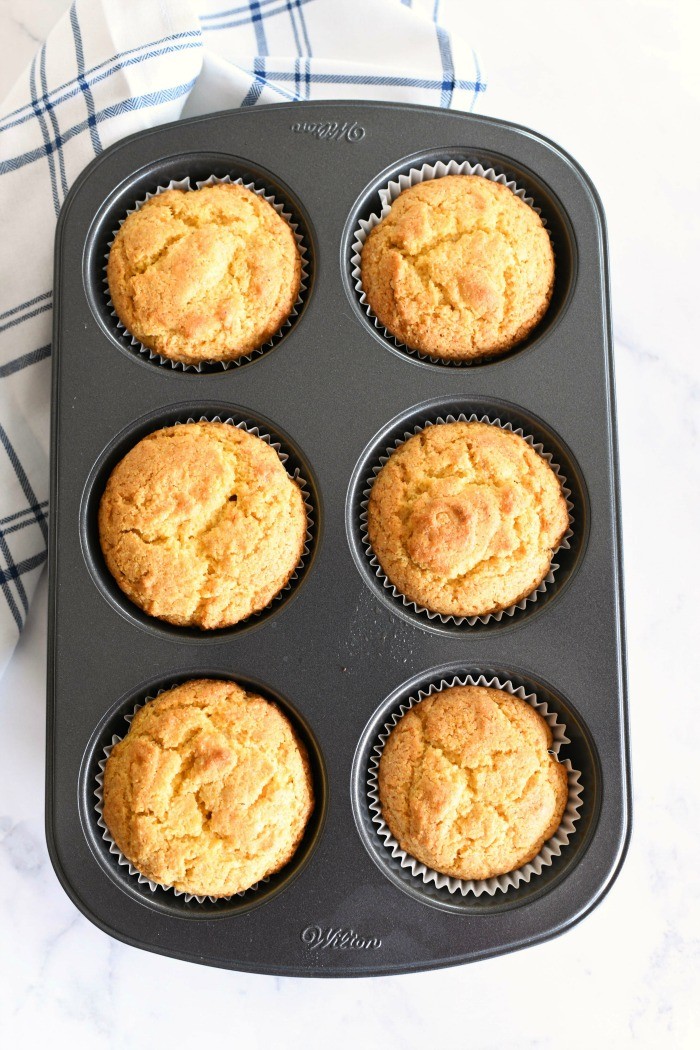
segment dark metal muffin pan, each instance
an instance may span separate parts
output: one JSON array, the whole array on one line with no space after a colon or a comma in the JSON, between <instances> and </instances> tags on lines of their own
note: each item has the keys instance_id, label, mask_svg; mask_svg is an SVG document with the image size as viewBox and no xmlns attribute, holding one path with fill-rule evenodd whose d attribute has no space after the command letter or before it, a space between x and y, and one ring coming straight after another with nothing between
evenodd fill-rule
<instances>
[{"instance_id":1,"label":"dark metal muffin pan","mask_svg":"<svg viewBox=\"0 0 700 1050\"><path fill-rule=\"evenodd\" d=\"M608 890L624 858L631 821L613 372L605 226L600 202L585 173L557 146L528 130L491 119L406 105L328 103L282 105L217 114L140 133L105 152L78 179L61 212L56 241L47 762L47 837L54 868L71 899L98 927L132 945L209 965L276 974L344 976L405 972L454 964L513 950L561 933L588 913ZM288 712L310 748L318 804L304 841L290 865L257 889L227 901L201 903L141 884L111 855L98 827L93 794L101 753L137 703L168 685L201 675L231 677L278 701ZM583 806L576 832L553 865L519 888L476 897L427 886L398 866L372 832L364 786L367 758L379 729L404 698L436 676L495 674L540 694L566 725L571 742L561 751L583 775ZM183 418L216 415L249 421L278 439L308 481L315 514L314 543L298 582L262 614L233 629L203 633L171 627L141 614L114 585L101 560L94 514L109 467L144 433ZM404 428L448 412L475 412L520 426L553 453L571 487L575 535L546 594L500 622L442 625L413 614L387 595L368 566L359 535L358 486L376 454ZM350 274L350 248L358 220L378 208L377 188L416 164L454 157L493 167L526 188L546 217L558 260L553 302L541 325L517 351L477 366L449 367L410 356L385 339L359 303ZM309 285L295 320L265 353L234 369L176 370L134 350L109 313L102 281L106 246L126 209L169 180L213 174L249 180L283 200L301 229L307 249Z\"/></svg>"}]
</instances>

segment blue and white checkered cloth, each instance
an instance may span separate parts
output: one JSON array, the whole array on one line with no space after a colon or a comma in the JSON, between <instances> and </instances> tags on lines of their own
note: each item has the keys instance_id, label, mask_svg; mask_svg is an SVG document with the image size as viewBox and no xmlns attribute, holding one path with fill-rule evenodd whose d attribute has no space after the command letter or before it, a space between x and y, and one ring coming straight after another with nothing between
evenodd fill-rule
<instances>
[{"instance_id":1,"label":"blue and white checkered cloth","mask_svg":"<svg viewBox=\"0 0 700 1050\"><path fill-rule=\"evenodd\" d=\"M122 137L157 124L218 109L304 99L383 99L471 110L485 86L474 51L450 35L439 22L439 0L208 0L202 4L183 0L76 0L0 108L0 213L3 233L0 254L0 643L0 675L12 654L47 554L48 470L53 234L59 210L73 181L93 157Z\"/></svg>"}]
</instances>

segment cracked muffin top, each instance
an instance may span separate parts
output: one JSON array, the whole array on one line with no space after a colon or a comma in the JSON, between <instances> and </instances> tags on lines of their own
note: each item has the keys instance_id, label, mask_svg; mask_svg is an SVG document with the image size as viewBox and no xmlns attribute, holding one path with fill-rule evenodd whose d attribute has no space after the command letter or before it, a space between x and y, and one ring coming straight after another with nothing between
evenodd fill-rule
<instances>
[{"instance_id":1,"label":"cracked muffin top","mask_svg":"<svg viewBox=\"0 0 700 1050\"><path fill-rule=\"evenodd\" d=\"M244 891L285 865L297 849L313 807L313 792L307 753L284 714L273 704L229 681L205 680L190 681L159 695L136 713L125 738L114 746L104 769L103 818L121 852L147 879L195 895L221 897Z\"/></svg>"},{"instance_id":2,"label":"cracked muffin top","mask_svg":"<svg viewBox=\"0 0 700 1050\"><path fill-rule=\"evenodd\" d=\"M466 360L504 353L522 341L544 316L551 298L554 280L554 257L549 236L538 214L505 186L476 175L456 175L429 180L402 191L389 212L369 234L360 257L362 284L369 304L382 325L407 346L437 359Z\"/></svg>"},{"instance_id":3,"label":"cracked muffin top","mask_svg":"<svg viewBox=\"0 0 700 1050\"><path fill-rule=\"evenodd\" d=\"M306 512L300 487L287 473L275 449L261 439L227 423L199 422L176 425L158 430L139 441L113 469L101 500L98 518L100 541L107 567L124 593L148 614L174 624L209 629L231 626L265 607L286 586L302 556L307 526Z\"/></svg>"},{"instance_id":4,"label":"cracked muffin top","mask_svg":"<svg viewBox=\"0 0 700 1050\"><path fill-rule=\"evenodd\" d=\"M568 528L568 511L560 483L550 465L520 436L497 425L478 422L458 422L430 425L395 450L377 475L370 494L367 519L369 542L386 576L401 593L416 604L443 615L480 616L508 608L534 591L550 570L552 557Z\"/></svg>"},{"instance_id":5,"label":"cracked muffin top","mask_svg":"<svg viewBox=\"0 0 700 1050\"><path fill-rule=\"evenodd\" d=\"M535 857L560 825L568 797L567 771L548 751L553 739L549 725L530 704L499 689L469 686L444 689L412 707L394 727L383 750L379 766L379 794L384 820L403 850L431 868L452 877L462 879L487 879L515 870Z\"/></svg>"},{"instance_id":6,"label":"cracked muffin top","mask_svg":"<svg viewBox=\"0 0 700 1050\"><path fill-rule=\"evenodd\" d=\"M107 276L112 301L120 321L143 345L172 360L194 365L206 361L230 361L248 354L268 341L286 321L300 292L301 259L292 228L265 199L238 184L221 184L196 190L169 190L152 197L124 220L109 253Z\"/></svg>"}]
</instances>

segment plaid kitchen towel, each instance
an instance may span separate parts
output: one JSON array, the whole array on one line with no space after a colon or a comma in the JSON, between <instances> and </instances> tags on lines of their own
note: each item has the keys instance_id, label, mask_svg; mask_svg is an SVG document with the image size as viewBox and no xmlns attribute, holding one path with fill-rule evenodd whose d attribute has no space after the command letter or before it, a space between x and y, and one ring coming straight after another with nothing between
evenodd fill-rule
<instances>
[{"instance_id":1,"label":"plaid kitchen towel","mask_svg":"<svg viewBox=\"0 0 700 1050\"><path fill-rule=\"evenodd\" d=\"M204 3L185 0L75 0L0 109L0 533L0 675L14 648L46 557L48 502L48 469L53 233L59 210L74 179L96 154L124 136L177 118L220 109L302 99L353 98L404 101L470 110L485 86L474 51L452 37L439 21L439 0L208 0Z\"/></svg>"}]
</instances>

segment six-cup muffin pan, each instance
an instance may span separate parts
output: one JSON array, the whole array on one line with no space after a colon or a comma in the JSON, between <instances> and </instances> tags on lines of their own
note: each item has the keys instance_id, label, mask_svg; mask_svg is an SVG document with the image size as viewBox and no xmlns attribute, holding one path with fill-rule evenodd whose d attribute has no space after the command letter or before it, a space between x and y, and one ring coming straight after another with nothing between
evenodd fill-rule
<instances>
[{"instance_id":1,"label":"six-cup muffin pan","mask_svg":"<svg viewBox=\"0 0 700 1050\"><path fill-rule=\"evenodd\" d=\"M600 901L620 869L630 832L630 796L613 372L605 228L600 202L586 174L556 145L525 129L487 118L410 106L329 102L282 105L216 114L140 133L105 152L79 177L61 213L56 241L47 757L47 838L55 870L71 899L98 927L132 945L200 963L267 973L340 976L406 972L469 961L533 944L566 930ZM229 900L193 900L140 880L111 853L97 819L95 789L105 748L128 728L125 715L163 688L197 676L229 677L274 700L288 713L309 748L318 803L304 839L291 864L256 888ZM207 633L178 628L146 616L123 595L105 568L97 534L97 505L110 469L141 436L164 425L201 417L228 419L261 429L287 453L287 469L305 477L314 523L304 564L289 588L262 613L232 628ZM442 681L484 674L536 694L567 728L560 756L579 770L583 790L575 831L549 866L516 887L478 894L454 892L403 867L377 833L367 781L379 734L408 699ZM368 478L383 451L418 424L459 415L485 417L519 428L550 454L567 481L572 537L556 557L558 567L543 592L506 615L467 622L445 621L402 603L377 575L363 539L362 506ZM454 160L478 164L518 183L541 211L556 252L556 284L549 312L527 340L503 358L459 367L433 363L398 346L368 316L353 280L352 245L359 222L379 210L378 190L410 168ZM211 178L241 178L285 205L305 247L307 285L292 321L262 352L233 367L176 368L135 345L113 315L104 284L105 257L115 229L134 204L174 180Z\"/></svg>"}]
</instances>

